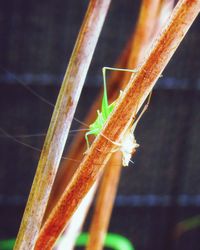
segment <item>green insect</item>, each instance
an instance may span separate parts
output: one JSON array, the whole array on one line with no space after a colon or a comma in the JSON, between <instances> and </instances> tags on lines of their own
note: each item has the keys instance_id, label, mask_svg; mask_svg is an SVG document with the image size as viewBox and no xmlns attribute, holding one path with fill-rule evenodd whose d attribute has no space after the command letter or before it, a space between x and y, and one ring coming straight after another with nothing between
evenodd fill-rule
<instances>
[{"instance_id":1,"label":"green insect","mask_svg":"<svg viewBox=\"0 0 200 250\"><path fill-rule=\"evenodd\" d=\"M106 70L125 71L133 73L137 72L137 70L133 70L116 68L107 67L103 67L102 69L103 77L103 83L104 89L102 101L101 111L97 110L97 117L95 121L89 126L89 130L85 135L86 142L87 144L87 148L89 148L89 142L88 137L89 135L93 135L97 136L101 131L110 114L111 114L113 110L116 105L116 101L115 101L110 104L108 104L107 90L106 85Z\"/></svg>"},{"instance_id":2,"label":"green insect","mask_svg":"<svg viewBox=\"0 0 200 250\"><path fill-rule=\"evenodd\" d=\"M107 90L106 87L106 70L110 70L125 71L133 73L137 72L137 70L122 69L116 68L104 67L102 70L103 74L103 78L104 90L102 102L101 111L97 110L97 117L95 121L89 126L89 131L85 134L86 144L87 142L87 147L89 150L89 143L88 136L90 135L94 135L96 136L101 133L101 131L110 114L111 114L113 110L116 105L116 101L115 101L110 104L108 104ZM114 142L110 140L111 142L117 146L116 151L120 150L122 154L122 165L124 166L128 166L129 162L131 162L131 158L133 153L139 145L136 141L134 135L134 131L138 122L142 115L144 113L148 106L150 98L150 96L149 95L149 99L147 104L146 104L138 118L135 120L127 130L124 135L124 136L120 142ZM106 137L108 140L110 139Z\"/></svg>"},{"instance_id":3,"label":"green insect","mask_svg":"<svg viewBox=\"0 0 200 250\"><path fill-rule=\"evenodd\" d=\"M89 143L88 136L90 135L94 135L96 136L101 133L101 131L110 114L111 114L113 110L116 105L116 101L108 105L108 101L106 85L106 70L124 71L134 73L138 72L136 71L138 70L121 69L117 68L105 67L102 70L103 74L103 78L104 90L102 102L101 111L97 110L97 117L95 121L89 126L89 131L85 134L86 144L87 142L87 147L89 150ZM139 144L137 144L134 134L135 129L139 121L143 114L147 109L150 101L151 96L151 92L150 94L147 103L143 108L143 109L137 119L133 121L129 128L128 128L120 142L114 142L110 140L110 139L106 137L110 141L117 146L116 151L120 150L122 154L122 165L124 166L128 166L129 162L131 162L131 158L133 153L135 152L137 147L139 147ZM102 136L104 136L103 133Z\"/></svg>"}]
</instances>

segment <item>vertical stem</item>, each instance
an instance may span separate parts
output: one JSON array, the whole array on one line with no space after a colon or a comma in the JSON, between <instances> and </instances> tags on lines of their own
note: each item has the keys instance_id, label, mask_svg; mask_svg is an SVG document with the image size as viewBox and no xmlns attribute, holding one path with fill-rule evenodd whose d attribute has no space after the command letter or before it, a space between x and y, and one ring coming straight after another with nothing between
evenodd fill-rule
<instances>
[{"instance_id":1,"label":"vertical stem","mask_svg":"<svg viewBox=\"0 0 200 250\"><path fill-rule=\"evenodd\" d=\"M160 0L143 0L141 5L140 14L134 35L134 39L132 41L131 49L129 58L127 64L127 68L132 69L138 67L140 63L141 64L144 59L145 55L146 54L150 44L150 40L152 39L153 32L155 28L156 20L156 16L157 18L160 2ZM124 74L123 81L125 86L130 78L130 74Z\"/></svg>"},{"instance_id":2,"label":"vertical stem","mask_svg":"<svg viewBox=\"0 0 200 250\"><path fill-rule=\"evenodd\" d=\"M154 36L156 36L160 31L164 25L170 17L171 14L175 4L175 0L162 0L160 6L159 12L156 25L154 32Z\"/></svg>"},{"instance_id":3,"label":"vertical stem","mask_svg":"<svg viewBox=\"0 0 200 250\"><path fill-rule=\"evenodd\" d=\"M90 0L89 6L87 11L72 54L62 85L56 104L48 131L38 165L36 173L31 190L15 245L15 249L22 249L29 250L33 249L39 232L51 189L60 161L71 123L84 82L92 57L109 5L110 0Z\"/></svg>"},{"instance_id":4,"label":"vertical stem","mask_svg":"<svg viewBox=\"0 0 200 250\"><path fill-rule=\"evenodd\" d=\"M101 250L103 247L104 242L109 223L116 194L121 171L121 154L117 152L117 153L113 154L105 169L98 195L95 207L94 214L90 228L90 231L89 242L86 249L89 250Z\"/></svg>"}]
</instances>

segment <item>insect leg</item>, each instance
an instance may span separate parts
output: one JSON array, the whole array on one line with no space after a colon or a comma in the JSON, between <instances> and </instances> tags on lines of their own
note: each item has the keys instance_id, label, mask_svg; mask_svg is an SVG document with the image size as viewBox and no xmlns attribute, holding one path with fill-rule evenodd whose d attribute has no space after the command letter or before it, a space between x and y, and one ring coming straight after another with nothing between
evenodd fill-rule
<instances>
[{"instance_id":1,"label":"insect leg","mask_svg":"<svg viewBox=\"0 0 200 250\"><path fill-rule=\"evenodd\" d=\"M116 148L112 150L107 153L114 153L118 151L118 148ZM102 152L103 152L103 151L97 148L97 151ZM104 151L104 153L105 153L105 152Z\"/></svg>"},{"instance_id":2,"label":"insect leg","mask_svg":"<svg viewBox=\"0 0 200 250\"><path fill-rule=\"evenodd\" d=\"M91 135L96 135L97 131L97 129L92 129L94 130L91 130L86 133L85 134L85 138L87 145L87 149L85 153L83 154L87 153L88 150L90 146L88 136Z\"/></svg>"},{"instance_id":3,"label":"insect leg","mask_svg":"<svg viewBox=\"0 0 200 250\"><path fill-rule=\"evenodd\" d=\"M85 134L85 138L87 146L87 150L88 150L90 146L88 137L91 133L91 131L86 133Z\"/></svg>"},{"instance_id":4,"label":"insect leg","mask_svg":"<svg viewBox=\"0 0 200 250\"><path fill-rule=\"evenodd\" d=\"M143 115L144 113L148 108L152 94L152 91L151 91L148 97L147 102L143 108L141 112L133 124L132 128L131 129L132 133L133 133L139 121Z\"/></svg>"},{"instance_id":5,"label":"insect leg","mask_svg":"<svg viewBox=\"0 0 200 250\"><path fill-rule=\"evenodd\" d=\"M127 69L121 68L107 67L103 67L102 70L103 76L104 92L104 97L107 103L106 103L108 107L108 104L107 91L106 86L106 70L120 71L125 72L135 73L138 72L138 69Z\"/></svg>"},{"instance_id":6,"label":"insect leg","mask_svg":"<svg viewBox=\"0 0 200 250\"><path fill-rule=\"evenodd\" d=\"M102 70L104 75L106 76L106 70L120 71L125 72L135 73L138 72L138 69L127 69L121 68L107 67L103 67L103 69Z\"/></svg>"},{"instance_id":7,"label":"insect leg","mask_svg":"<svg viewBox=\"0 0 200 250\"><path fill-rule=\"evenodd\" d=\"M106 136L104 134L100 133L101 137L102 136L115 145L115 146L120 147L121 145L121 143L115 142L110 139Z\"/></svg>"},{"instance_id":8,"label":"insect leg","mask_svg":"<svg viewBox=\"0 0 200 250\"><path fill-rule=\"evenodd\" d=\"M107 118L109 115L109 109L107 93L106 82L106 70L120 71L125 72L135 73L139 70L135 69L128 69L118 68L108 67L104 67L102 68L103 78L104 92L103 96L102 105L102 115Z\"/></svg>"}]
</instances>

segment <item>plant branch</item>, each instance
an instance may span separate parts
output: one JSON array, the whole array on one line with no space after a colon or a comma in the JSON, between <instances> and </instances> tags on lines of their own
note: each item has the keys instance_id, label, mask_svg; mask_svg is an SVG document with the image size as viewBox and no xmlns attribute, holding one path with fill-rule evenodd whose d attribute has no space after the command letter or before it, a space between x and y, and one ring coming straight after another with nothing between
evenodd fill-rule
<instances>
[{"instance_id":1,"label":"plant branch","mask_svg":"<svg viewBox=\"0 0 200 250\"><path fill-rule=\"evenodd\" d=\"M96 201L94 213L92 220L92 222L90 228L89 242L86 249L89 250L101 250L103 246L112 211L113 205L115 198L120 177L121 169L121 162L122 158L120 153L116 151L112 156L105 169L98 193L97 201Z\"/></svg>"},{"instance_id":2,"label":"plant branch","mask_svg":"<svg viewBox=\"0 0 200 250\"><path fill-rule=\"evenodd\" d=\"M129 59L127 63L127 68L129 69L133 69L139 66L143 60L146 52L149 47L151 38L152 38L156 22L156 18L158 13L160 2L160 0L153 0L155 1L147 0L143 0L141 5L140 14L134 35L134 39L132 41L132 45L131 47L132 49L130 53ZM130 78L130 74L124 74L123 81L125 86Z\"/></svg>"},{"instance_id":3,"label":"plant branch","mask_svg":"<svg viewBox=\"0 0 200 250\"><path fill-rule=\"evenodd\" d=\"M88 211L89 207L90 204L93 199L94 193L96 191L96 187L98 183L98 180L93 187L90 190L82 201L80 205L74 214L61 238L56 245L56 247L54 247L54 250L65 250L67 245L67 250L73 250L77 238L81 230L82 224L82 223L84 220Z\"/></svg>"},{"instance_id":4,"label":"plant branch","mask_svg":"<svg viewBox=\"0 0 200 250\"><path fill-rule=\"evenodd\" d=\"M154 32L154 36L156 36L160 31L164 25L170 17L171 14L175 4L175 0L162 0L160 5L157 21Z\"/></svg>"},{"instance_id":5,"label":"plant branch","mask_svg":"<svg viewBox=\"0 0 200 250\"><path fill-rule=\"evenodd\" d=\"M93 54L110 2L109 0L91 0L75 46L66 72L58 98L47 134L34 179L29 197L21 224L18 236L15 245L15 249L33 249L37 238L52 186L60 161L71 124L75 110Z\"/></svg>"},{"instance_id":6,"label":"plant branch","mask_svg":"<svg viewBox=\"0 0 200 250\"><path fill-rule=\"evenodd\" d=\"M133 76L132 76L128 85L118 100L114 110L104 127L101 134L97 136L88 153L84 158L58 203L45 223L41 230L39 237L37 241L35 250L44 249L51 249L56 240L67 224L77 208L81 201L97 179L99 175L103 170L111 154L109 153L113 150L115 146L111 141L120 141L123 135L130 125L132 121L133 116L143 103L152 89L160 75L169 61L187 32L199 12L200 6L200 0L182 0L177 4L169 21L163 32L155 44L150 53L137 73ZM111 139L107 141L106 137Z\"/></svg>"}]
</instances>

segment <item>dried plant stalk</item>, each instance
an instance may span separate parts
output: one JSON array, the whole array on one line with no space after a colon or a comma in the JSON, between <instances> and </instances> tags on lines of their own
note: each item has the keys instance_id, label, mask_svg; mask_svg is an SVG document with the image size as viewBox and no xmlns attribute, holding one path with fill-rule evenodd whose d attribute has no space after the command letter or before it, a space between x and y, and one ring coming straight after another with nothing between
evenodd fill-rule
<instances>
[{"instance_id":1,"label":"dried plant stalk","mask_svg":"<svg viewBox=\"0 0 200 250\"><path fill-rule=\"evenodd\" d=\"M153 0L155 1L147 0L143 0L142 2L139 19L136 28L134 35L134 39L132 41L132 49L127 64L127 68L129 69L133 69L135 68L143 61L145 53L147 52L150 42L152 38L156 22L156 19L158 12L160 4L160 0ZM130 74L124 74L123 81L125 87L127 83L130 78Z\"/></svg>"},{"instance_id":2,"label":"dried plant stalk","mask_svg":"<svg viewBox=\"0 0 200 250\"><path fill-rule=\"evenodd\" d=\"M109 223L110 217L111 215L117 189L121 171L121 162L122 158L120 153L115 153L111 158L106 167L104 173L100 187L99 194L96 203L94 214L91 225L90 230L89 242L86 249L89 250L98 250L102 249L107 230Z\"/></svg>"},{"instance_id":3,"label":"dried plant stalk","mask_svg":"<svg viewBox=\"0 0 200 250\"><path fill-rule=\"evenodd\" d=\"M37 237L41 226L41 224L52 186L63 151L71 123L80 94L89 66L100 33L110 2L109 0L91 0L75 46L68 66L54 111L39 161L38 166L24 214L15 246L15 249L33 249Z\"/></svg>"},{"instance_id":4,"label":"dried plant stalk","mask_svg":"<svg viewBox=\"0 0 200 250\"><path fill-rule=\"evenodd\" d=\"M67 228L63 234L62 233L62 238L58 242L54 248L54 250L65 250L67 245L67 250L73 250L77 238L80 232L80 228L82 227L82 221L84 221L84 217L85 218L89 208L88 204L92 203L89 201L92 200L94 195L94 193L96 190L96 185L94 185L90 190L82 201L80 205L74 214ZM96 184L98 183L97 181Z\"/></svg>"},{"instance_id":5,"label":"dried plant stalk","mask_svg":"<svg viewBox=\"0 0 200 250\"><path fill-rule=\"evenodd\" d=\"M43 249L51 249L57 238L61 233L77 208L81 201L92 186L102 171L110 156L110 152L114 149L115 145L110 141L120 141L124 133L131 123L133 115L142 104L152 89L160 75L169 61L199 12L200 6L200 0L181 0L177 5L167 25L162 34L155 44L146 60L139 70L131 79L127 87L119 99L113 112L102 131L103 136L101 135L97 136L88 153L83 160L61 198L42 228L35 248L36 250ZM107 141L106 137L111 139Z\"/></svg>"},{"instance_id":6,"label":"dried plant stalk","mask_svg":"<svg viewBox=\"0 0 200 250\"><path fill-rule=\"evenodd\" d=\"M157 23L155 27L154 36L156 36L160 31L169 18L171 14L175 4L175 0L162 0L160 6L159 14L157 19Z\"/></svg>"},{"instance_id":7,"label":"dried plant stalk","mask_svg":"<svg viewBox=\"0 0 200 250\"><path fill-rule=\"evenodd\" d=\"M89 232L90 232L89 241L87 246L87 250L102 250L109 223L116 194L116 192L121 171L121 152L117 152L112 155L106 167L102 182L101 187L99 191L97 200ZM155 28L158 16L158 10L161 4L161 0L155 1L143 0L138 21L136 27L136 31L133 38L132 43L132 49L129 57L127 61L127 68L135 68L141 63L148 48L151 43L152 39L152 34L155 33ZM123 81L125 84L130 75L124 73Z\"/></svg>"}]
</instances>

